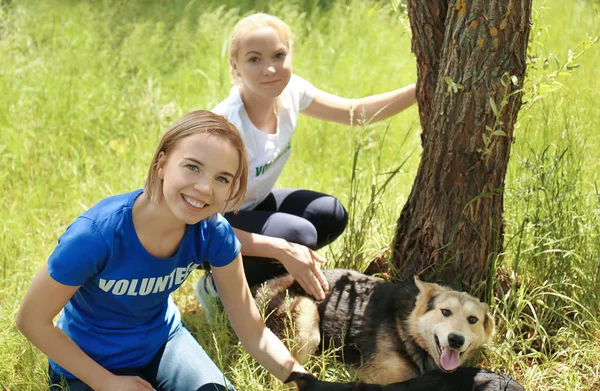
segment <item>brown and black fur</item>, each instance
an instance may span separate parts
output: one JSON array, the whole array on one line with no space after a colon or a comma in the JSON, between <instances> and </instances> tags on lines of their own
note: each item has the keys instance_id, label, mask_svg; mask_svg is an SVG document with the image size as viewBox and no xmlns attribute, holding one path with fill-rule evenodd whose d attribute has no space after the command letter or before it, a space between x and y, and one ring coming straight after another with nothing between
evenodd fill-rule
<instances>
[{"instance_id":1,"label":"brown and black fur","mask_svg":"<svg viewBox=\"0 0 600 391\"><path fill-rule=\"evenodd\" d=\"M310 374L293 372L285 382L295 382L300 391L526 391L521 385L509 376L476 368L458 368L455 372L448 373L437 370L428 372L418 377L406 381L383 386L384 385L369 384L360 382L348 383L339 383L320 381Z\"/></svg>"},{"instance_id":2,"label":"brown and black fur","mask_svg":"<svg viewBox=\"0 0 600 391\"><path fill-rule=\"evenodd\" d=\"M455 326L445 326L446 318L439 314L438 302L450 298L454 304L459 306L468 305L478 311L477 333L466 337L467 349L460 354L461 363L481 346L490 341L494 328L494 322L485 304L463 292L459 292L435 284L425 283L418 280L399 283L391 283L350 270L332 269L323 271L330 285L325 301L314 301L289 275L270 280L254 292L259 308L264 308L267 326L281 339L290 338L296 342L295 356L302 363L322 347L342 347L345 362L358 368L358 377L363 381L385 385L404 381L423 374L428 371L440 369L441 345L447 345L447 329ZM475 328L465 324L466 320L458 320L456 323L468 333ZM437 337L443 334L444 340Z\"/></svg>"}]
</instances>

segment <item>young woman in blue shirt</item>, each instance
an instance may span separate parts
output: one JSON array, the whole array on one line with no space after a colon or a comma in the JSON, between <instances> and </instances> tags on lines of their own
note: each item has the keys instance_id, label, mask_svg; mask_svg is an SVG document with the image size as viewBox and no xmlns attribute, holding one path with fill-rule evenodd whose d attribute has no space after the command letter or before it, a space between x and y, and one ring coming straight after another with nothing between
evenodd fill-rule
<instances>
[{"instance_id":1,"label":"young woman in blue shirt","mask_svg":"<svg viewBox=\"0 0 600 391\"><path fill-rule=\"evenodd\" d=\"M221 300L233 327L245 349L272 374L284 381L292 371L305 372L279 340L265 327L245 280L239 244L229 223L220 215L244 199L248 173L246 152L239 131L221 116L207 111L195 111L184 116L164 134L153 157L144 188L104 199L77 218L60 238L56 248L34 278L18 311L17 326L30 341L49 357L51 389L61 389L59 383L71 390L117 391L122 390L234 390L229 382L182 323L180 313L169 295L185 281L189 273L204 262L209 262ZM62 310L57 325L52 320Z\"/></svg>"}]
</instances>

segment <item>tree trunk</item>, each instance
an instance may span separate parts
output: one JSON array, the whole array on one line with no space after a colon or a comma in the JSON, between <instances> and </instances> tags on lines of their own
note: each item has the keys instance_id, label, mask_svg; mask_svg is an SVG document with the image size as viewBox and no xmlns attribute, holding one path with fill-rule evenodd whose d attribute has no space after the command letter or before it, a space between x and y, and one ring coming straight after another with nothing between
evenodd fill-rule
<instances>
[{"instance_id":1,"label":"tree trunk","mask_svg":"<svg viewBox=\"0 0 600 391\"><path fill-rule=\"evenodd\" d=\"M422 132L423 155L412 190L399 218L393 245L392 263L395 277L408 277L417 273L449 281L460 282L465 289L480 292L480 281L485 288L491 261L501 252L503 240L503 191L514 127L521 104L522 88L526 70L526 54L530 28L531 0L457 0L453 1L431 0L409 0L407 7L412 29L412 49L416 56L418 69L417 96Z\"/></svg>"}]
</instances>

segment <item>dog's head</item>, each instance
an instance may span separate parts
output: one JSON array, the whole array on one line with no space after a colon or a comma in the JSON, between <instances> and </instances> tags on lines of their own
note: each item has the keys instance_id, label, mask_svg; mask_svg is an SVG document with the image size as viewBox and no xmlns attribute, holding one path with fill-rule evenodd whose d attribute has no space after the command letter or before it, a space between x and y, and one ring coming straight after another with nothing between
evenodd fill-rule
<instances>
[{"instance_id":1,"label":"dog's head","mask_svg":"<svg viewBox=\"0 0 600 391\"><path fill-rule=\"evenodd\" d=\"M494 332L495 324L487 304L464 292L460 292L432 283L422 282L415 276L415 282L419 292L414 310L409 317L409 331L416 339L418 344L429 353L438 367L447 372L452 372L468 359L483 345L490 342Z\"/></svg>"},{"instance_id":2,"label":"dog's head","mask_svg":"<svg viewBox=\"0 0 600 391\"><path fill-rule=\"evenodd\" d=\"M312 375L307 373L292 372L285 383L294 382L298 388L299 391L378 391L382 389L381 386L369 385L361 382L349 383L337 383L321 381Z\"/></svg>"}]
</instances>

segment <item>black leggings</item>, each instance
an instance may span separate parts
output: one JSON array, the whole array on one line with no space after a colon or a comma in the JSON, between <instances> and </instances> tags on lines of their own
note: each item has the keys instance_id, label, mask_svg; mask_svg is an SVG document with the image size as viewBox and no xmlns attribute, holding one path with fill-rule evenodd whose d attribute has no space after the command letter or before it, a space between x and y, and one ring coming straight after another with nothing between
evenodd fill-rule
<instances>
[{"instance_id":1,"label":"black leggings","mask_svg":"<svg viewBox=\"0 0 600 391\"><path fill-rule=\"evenodd\" d=\"M275 189L254 210L227 213L225 217L233 227L248 232L260 234L267 236L281 238L294 243L301 244L314 250L321 248L330 243L340 236L346 227L348 218L346 210L338 199L329 195L312 191L300 189ZM247 280L250 286L262 283L271 278L287 273L282 264L276 259L246 256L242 259Z\"/></svg>"}]
</instances>

